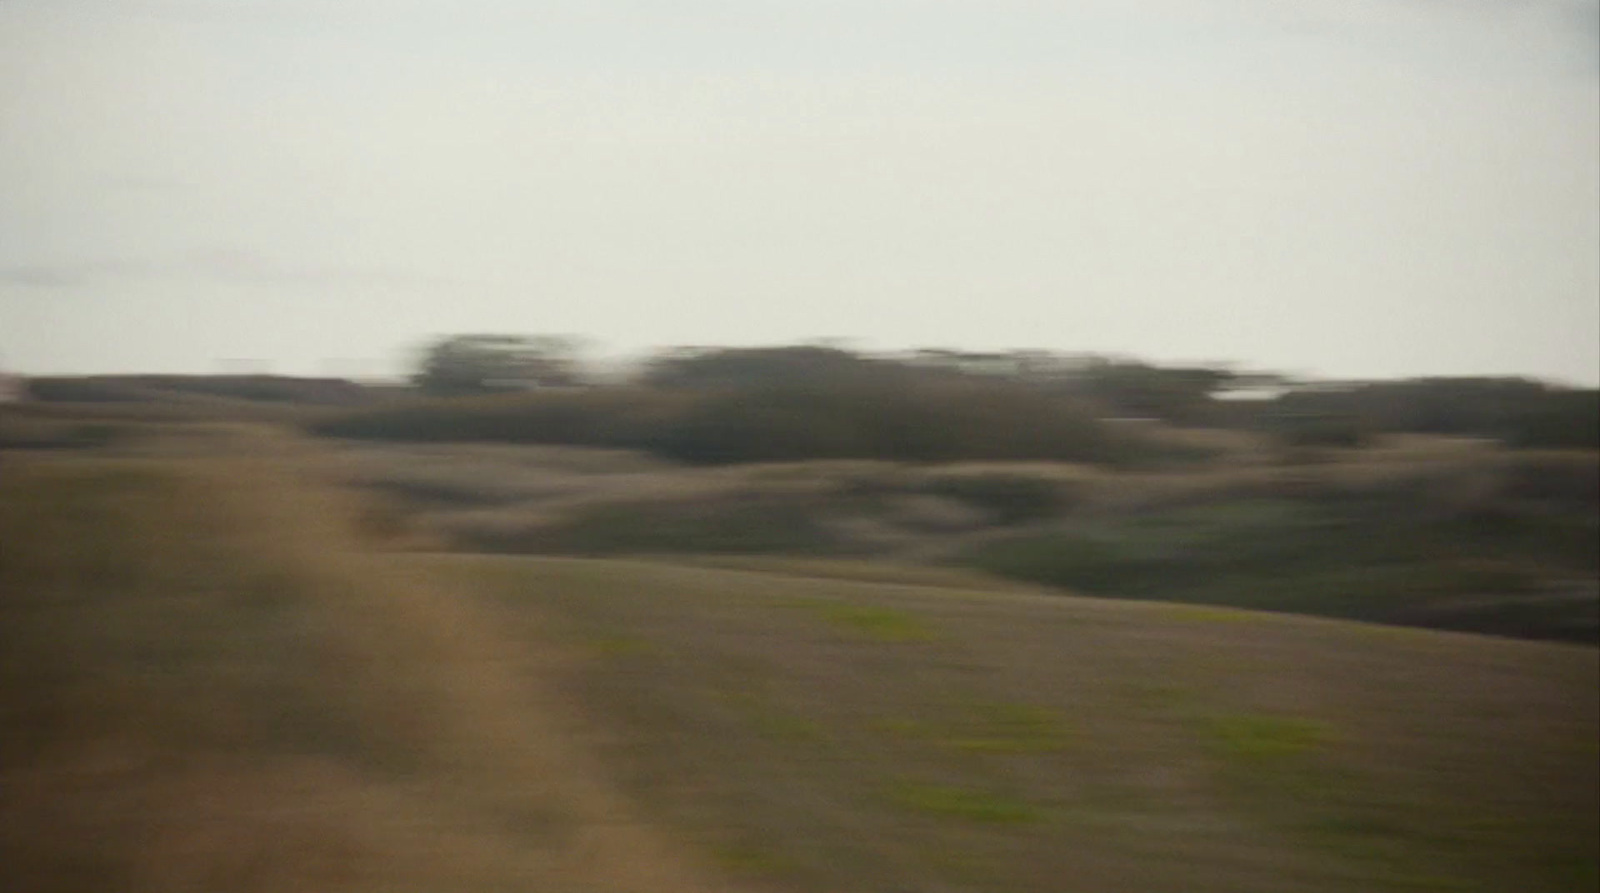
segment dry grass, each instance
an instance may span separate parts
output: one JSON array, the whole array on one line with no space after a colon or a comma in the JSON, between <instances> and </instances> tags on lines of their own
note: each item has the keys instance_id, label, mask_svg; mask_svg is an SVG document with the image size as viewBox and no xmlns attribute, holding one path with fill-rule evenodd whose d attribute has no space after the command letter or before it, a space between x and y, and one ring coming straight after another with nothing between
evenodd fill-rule
<instances>
[{"instance_id":1,"label":"dry grass","mask_svg":"<svg viewBox=\"0 0 1600 893\"><path fill-rule=\"evenodd\" d=\"M1315 465L1277 465L1249 447L1246 434L1197 431L1186 437L1235 443L1228 460L1178 471L1116 472L1090 466L1047 462L971 462L936 465L913 465L874 461L825 461L758 464L713 468L679 466L634 452L563 447L345 445L352 483L400 494L442 532L484 524L536 528L593 507L628 502L696 502L736 497L758 499L813 497L823 513L874 517L918 536L963 533L993 525L997 520L978 494L961 491L962 482L1005 479L1030 483L1058 497L1058 513L1123 512L1237 498L1409 492L1421 499L1492 500L1508 493L1576 493L1597 500L1600 459L1587 452L1511 452L1481 441L1413 436L1387 439L1371 449L1342 451Z\"/></svg>"},{"instance_id":2,"label":"dry grass","mask_svg":"<svg viewBox=\"0 0 1600 893\"><path fill-rule=\"evenodd\" d=\"M1541 893L1594 888L1600 683L1592 651L1195 607L1066 599L943 567L769 556L646 562L398 556L393 549L434 549L479 523L519 536L633 506L703 518L731 506L804 507L839 544L914 556L1004 530L992 506L1048 494L1076 517L1120 517L1159 507L1311 492L1403 492L1454 513L1519 499L1587 511L1592 454L1524 454L1418 439L1306 466L1262 465L1233 443L1231 460L1202 471L1118 473L1050 463L917 466L831 461L688 470L632 453L537 447L344 447L331 453L247 422L158 425L130 416L138 435L93 450L5 452L0 469L0 887L24 891L125 890L670 891L708 889L706 863L738 877L740 888L803 891L1056 891L1067 876L1083 891L1369 891L1473 888ZM382 501L339 494L326 485L354 481L386 493ZM95 416L38 416L45 425L77 425Z\"/></svg>"},{"instance_id":3,"label":"dry grass","mask_svg":"<svg viewBox=\"0 0 1600 893\"><path fill-rule=\"evenodd\" d=\"M778 556L729 556L664 555L648 557L650 561L811 578L962 589L1029 590L1034 588L976 572L952 568L874 560L814 559Z\"/></svg>"},{"instance_id":4,"label":"dry grass","mask_svg":"<svg viewBox=\"0 0 1600 893\"><path fill-rule=\"evenodd\" d=\"M411 560L456 571L499 595L506 630L541 650L549 640L629 643L627 648L591 648L566 683L604 731L600 753L631 789L749 881L795 891L1058 891L1067 877L1077 891L1401 891L1458 889L1559 893L1593 889L1600 848L1600 674L1592 650L1417 631L1392 636L1362 624L974 589L860 582L781 565L779 573L634 562L557 559L430 557Z\"/></svg>"},{"instance_id":5,"label":"dry grass","mask_svg":"<svg viewBox=\"0 0 1600 893\"><path fill-rule=\"evenodd\" d=\"M407 530L416 547L527 554L784 556L782 560L873 558L900 575L905 565L956 565L1093 594L1251 607L1568 641L1594 641L1600 609L1594 588L1594 532L1600 528L1600 460L1593 453L1512 451L1474 440L1408 437L1383 440L1370 449L1333 451L1315 464L1281 464L1237 446L1229 460L1180 471L1122 471L1059 463L969 463L914 465L869 461L792 462L713 468L679 467L627 453L520 447L348 447L349 479L386 496L391 527Z\"/></svg>"},{"instance_id":6,"label":"dry grass","mask_svg":"<svg viewBox=\"0 0 1600 893\"><path fill-rule=\"evenodd\" d=\"M289 441L249 440L254 456L221 460L72 460L6 455L0 475L0 787L0 887L14 891L141 890L295 891L698 890L709 887L607 782L577 738L577 709L542 683L560 656L511 649L472 605L427 573L395 569L351 536L352 503L304 484L319 461Z\"/></svg>"}]
</instances>

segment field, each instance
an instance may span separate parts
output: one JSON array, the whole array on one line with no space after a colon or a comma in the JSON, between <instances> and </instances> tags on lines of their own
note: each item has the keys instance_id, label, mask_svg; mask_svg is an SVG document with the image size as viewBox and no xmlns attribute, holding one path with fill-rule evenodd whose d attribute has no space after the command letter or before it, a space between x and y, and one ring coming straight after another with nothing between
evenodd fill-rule
<instances>
[{"instance_id":1,"label":"field","mask_svg":"<svg viewBox=\"0 0 1600 893\"><path fill-rule=\"evenodd\" d=\"M1335 452L1313 463L1278 460L1237 432L1214 432L1210 442L1224 458L1165 470L1131 470L1048 462L899 463L880 461L811 461L712 467L684 466L631 451L471 444L334 443L349 482L380 497L395 520L441 549L532 555L704 555L830 558L977 572L1099 596L1176 601L1592 644L1600 642L1600 462L1593 453L1512 451L1487 443L1443 438L1397 438L1378 448Z\"/></svg>"},{"instance_id":2,"label":"field","mask_svg":"<svg viewBox=\"0 0 1600 893\"><path fill-rule=\"evenodd\" d=\"M495 597L506 629L523 641L556 641L581 656L563 677L571 698L590 708L598 751L635 796L743 882L779 890L1119 891L1578 890L1593 888L1597 862L1597 664L1592 650L1198 607L1127 603L940 585L850 580L850 568L725 569L611 560L429 557Z\"/></svg>"},{"instance_id":3,"label":"field","mask_svg":"<svg viewBox=\"0 0 1600 893\"><path fill-rule=\"evenodd\" d=\"M582 716L516 667L549 662L546 653L500 636L470 596L372 553L351 530L360 512L334 494L306 486L313 460L288 444L257 440L251 459L60 459L6 456L0 479L0 656L0 887L9 891L527 891L712 890L619 794L568 730Z\"/></svg>"},{"instance_id":4,"label":"field","mask_svg":"<svg viewBox=\"0 0 1600 893\"><path fill-rule=\"evenodd\" d=\"M1273 465L1233 443L1233 460L1195 469L1137 472L1047 463L911 465L877 462L807 462L721 468L684 467L627 451L515 446L353 444L303 438L273 414L54 405L5 416L0 476L0 889L23 891L924 891L1591 891L1600 874L1600 665L1585 630L1585 597L1540 589L1586 579L1587 455L1509 454L1471 443L1407 442L1311 465ZM1527 641L1324 618L1356 602L1307 585L1335 573L1336 561L1253 550L1267 530L1286 531L1395 576L1348 577L1392 604L1464 580L1540 612L1510 632L1580 643ZM1376 495L1424 510L1384 536L1389 552L1360 551ZM1124 549L1038 570L1039 543L1064 537ZM1451 551L1476 531L1507 551L1461 558ZM1205 544L1212 591L1184 576ZM1092 570L1110 598L1083 597L1078 577ZM1417 583L1416 568L1462 572Z\"/></svg>"}]
</instances>

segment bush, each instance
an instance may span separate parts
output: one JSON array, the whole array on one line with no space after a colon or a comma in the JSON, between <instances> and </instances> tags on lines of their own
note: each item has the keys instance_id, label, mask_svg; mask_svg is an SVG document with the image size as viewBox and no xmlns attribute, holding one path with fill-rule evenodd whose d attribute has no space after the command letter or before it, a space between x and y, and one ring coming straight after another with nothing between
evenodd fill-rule
<instances>
[{"instance_id":1,"label":"bush","mask_svg":"<svg viewBox=\"0 0 1600 893\"><path fill-rule=\"evenodd\" d=\"M1071 505L1068 495L1060 485L1045 478L1014 473L988 472L976 474L953 474L936 477L924 483L920 489L927 494L954 498L987 512L1000 524L1014 524L1045 519L1057 515Z\"/></svg>"},{"instance_id":2,"label":"bush","mask_svg":"<svg viewBox=\"0 0 1600 893\"><path fill-rule=\"evenodd\" d=\"M1518 378L1431 378L1343 386L1320 386L1284 394L1265 409L1269 420L1350 420L1358 429L1373 433L1421 433L1495 438L1517 447L1600 448L1600 393L1592 389L1571 389ZM1337 441L1340 435L1331 430L1324 435ZM1352 445L1328 441L1323 445Z\"/></svg>"},{"instance_id":3,"label":"bush","mask_svg":"<svg viewBox=\"0 0 1600 893\"><path fill-rule=\"evenodd\" d=\"M98 403L139 402L150 398L125 381L91 378L41 377L27 380L27 392L31 399L48 402L75 402Z\"/></svg>"},{"instance_id":4,"label":"bush","mask_svg":"<svg viewBox=\"0 0 1600 893\"><path fill-rule=\"evenodd\" d=\"M625 388L424 401L322 416L306 427L324 436L416 441L486 441L579 445L639 449L695 465L818 459L876 459L923 462L1024 459L1133 463L1147 460L1163 449L1154 441L1128 432L1115 432L1073 404L1026 387L993 382L942 381L901 388L872 383L819 384L799 383L749 389L703 391Z\"/></svg>"},{"instance_id":5,"label":"bush","mask_svg":"<svg viewBox=\"0 0 1600 893\"><path fill-rule=\"evenodd\" d=\"M1506 464L1504 486L1506 494L1513 497L1587 506L1592 510L1600 503L1600 454L1589 452L1528 452L1513 455Z\"/></svg>"},{"instance_id":6,"label":"bush","mask_svg":"<svg viewBox=\"0 0 1600 893\"><path fill-rule=\"evenodd\" d=\"M28 383L28 392L33 399L48 402L98 403L155 402L185 397L211 397L260 402L342 406L358 405L373 402L373 394L361 385L342 379L306 378L265 375L131 375L125 376L53 377L33 378Z\"/></svg>"},{"instance_id":7,"label":"bush","mask_svg":"<svg viewBox=\"0 0 1600 893\"><path fill-rule=\"evenodd\" d=\"M1554 392L1537 401L1523 412L1510 427L1506 440L1509 445L1523 448L1578 449L1600 449L1600 392L1592 390Z\"/></svg>"},{"instance_id":8,"label":"bush","mask_svg":"<svg viewBox=\"0 0 1600 893\"><path fill-rule=\"evenodd\" d=\"M1272 423L1276 439L1283 446L1291 450L1331 448L1343 448L1354 449L1369 445L1373 433L1368 426L1356 417L1347 415L1305 415L1282 418Z\"/></svg>"},{"instance_id":9,"label":"bush","mask_svg":"<svg viewBox=\"0 0 1600 893\"><path fill-rule=\"evenodd\" d=\"M834 553L848 550L841 537L822 524L814 507L800 500L766 497L711 500L602 503L582 508L564 519L518 531L479 534L474 545L498 551L594 555L692 552L738 554L770 553L811 554Z\"/></svg>"}]
</instances>

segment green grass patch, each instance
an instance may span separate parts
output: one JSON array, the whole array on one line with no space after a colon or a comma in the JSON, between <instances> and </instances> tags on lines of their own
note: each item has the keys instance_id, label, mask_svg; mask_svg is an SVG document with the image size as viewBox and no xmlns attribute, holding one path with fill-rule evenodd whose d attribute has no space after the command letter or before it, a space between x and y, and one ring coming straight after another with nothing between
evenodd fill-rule
<instances>
[{"instance_id":1,"label":"green grass patch","mask_svg":"<svg viewBox=\"0 0 1600 893\"><path fill-rule=\"evenodd\" d=\"M1024 704L970 704L953 720L933 722L901 717L882 718L872 723L873 730L901 739L920 741L969 753L990 754L1022 754L1051 752L1064 749L1072 743L1073 735L1057 712L1048 708Z\"/></svg>"},{"instance_id":2,"label":"green grass patch","mask_svg":"<svg viewBox=\"0 0 1600 893\"><path fill-rule=\"evenodd\" d=\"M838 551L844 546L836 535L819 522L816 507L800 497L732 498L690 500L642 500L619 503L603 503L581 508L553 523L503 540L484 539L477 545L500 551L550 552L589 555L672 553L714 553L737 554L764 553L824 554Z\"/></svg>"},{"instance_id":3,"label":"green grass patch","mask_svg":"<svg viewBox=\"0 0 1600 893\"><path fill-rule=\"evenodd\" d=\"M793 870L795 864L783 854L765 846L753 844L738 844L714 847L712 851L714 861L723 868L738 874L760 876L770 876L786 874Z\"/></svg>"},{"instance_id":4,"label":"green grass patch","mask_svg":"<svg viewBox=\"0 0 1600 893\"><path fill-rule=\"evenodd\" d=\"M901 779L891 782L886 789L886 796L896 807L909 811L944 818L984 824L1020 825L1034 823L1043 818L1040 810L1023 800L996 792L954 786L926 784Z\"/></svg>"},{"instance_id":5,"label":"green grass patch","mask_svg":"<svg viewBox=\"0 0 1600 893\"><path fill-rule=\"evenodd\" d=\"M929 737L932 733L931 728L925 723L905 717L888 717L876 720L871 725L874 730L897 737L906 738L920 738Z\"/></svg>"},{"instance_id":6,"label":"green grass patch","mask_svg":"<svg viewBox=\"0 0 1600 893\"><path fill-rule=\"evenodd\" d=\"M1357 496L1331 491L1292 499L1242 500L1086 519L1051 530L1031 530L978 543L956 561L992 574L1104 596L1216 606L1217 612L1173 613L1174 619L1221 623L1248 622L1250 617L1223 613L1222 608L1275 611L1472 632L1594 643L1597 636L1593 599L1547 597L1549 580L1591 578L1600 563L1593 510L1537 508L1511 502L1472 514L1445 505L1433 508L1396 494Z\"/></svg>"},{"instance_id":7,"label":"green grass patch","mask_svg":"<svg viewBox=\"0 0 1600 893\"><path fill-rule=\"evenodd\" d=\"M799 603L821 619L837 628L865 638L886 642L907 642L930 641L936 638L935 633L917 616L905 611L877 606L818 600L804 600Z\"/></svg>"},{"instance_id":8,"label":"green grass patch","mask_svg":"<svg viewBox=\"0 0 1600 893\"><path fill-rule=\"evenodd\" d=\"M818 722L783 709L765 694L751 691L724 692L720 698L732 708L763 738L780 741L820 743L826 741L828 736L823 726Z\"/></svg>"},{"instance_id":9,"label":"green grass patch","mask_svg":"<svg viewBox=\"0 0 1600 893\"><path fill-rule=\"evenodd\" d=\"M954 736L947 739L947 743L960 750L977 753L1034 753L1055 751L1065 748L1071 741L1071 734L1058 714L1047 708L1023 704L989 704L975 707L969 720L956 730Z\"/></svg>"},{"instance_id":10,"label":"green grass patch","mask_svg":"<svg viewBox=\"0 0 1600 893\"><path fill-rule=\"evenodd\" d=\"M1231 760L1252 764L1275 764L1316 750L1324 746L1330 737L1327 724L1305 718L1266 714L1235 714L1212 718L1207 725L1208 739L1214 750Z\"/></svg>"}]
</instances>

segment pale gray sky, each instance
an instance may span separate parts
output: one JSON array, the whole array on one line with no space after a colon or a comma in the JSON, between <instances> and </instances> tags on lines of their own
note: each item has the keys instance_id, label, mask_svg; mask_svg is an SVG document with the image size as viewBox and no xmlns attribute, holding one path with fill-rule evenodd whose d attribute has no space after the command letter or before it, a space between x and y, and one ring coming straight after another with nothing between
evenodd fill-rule
<instances>
[{"instance_id":1,"label":"pale gray sky","mask_svg":"<svg viewBox=\"0 0 1600 893\"><path fill-rule=\"evenodd\" d=\"M0 364L26 372L217 371L219 360L253 358L285 373L392 371L427 336L465 331L585 334L615 353L674 344L760 344L840 336L869 349L932 346L1112 352L1345 377L1439 374L1525 374L1595 384L1600 374L1600 0L371 0L0 0Z\"/></svg>"}]
</instances>

